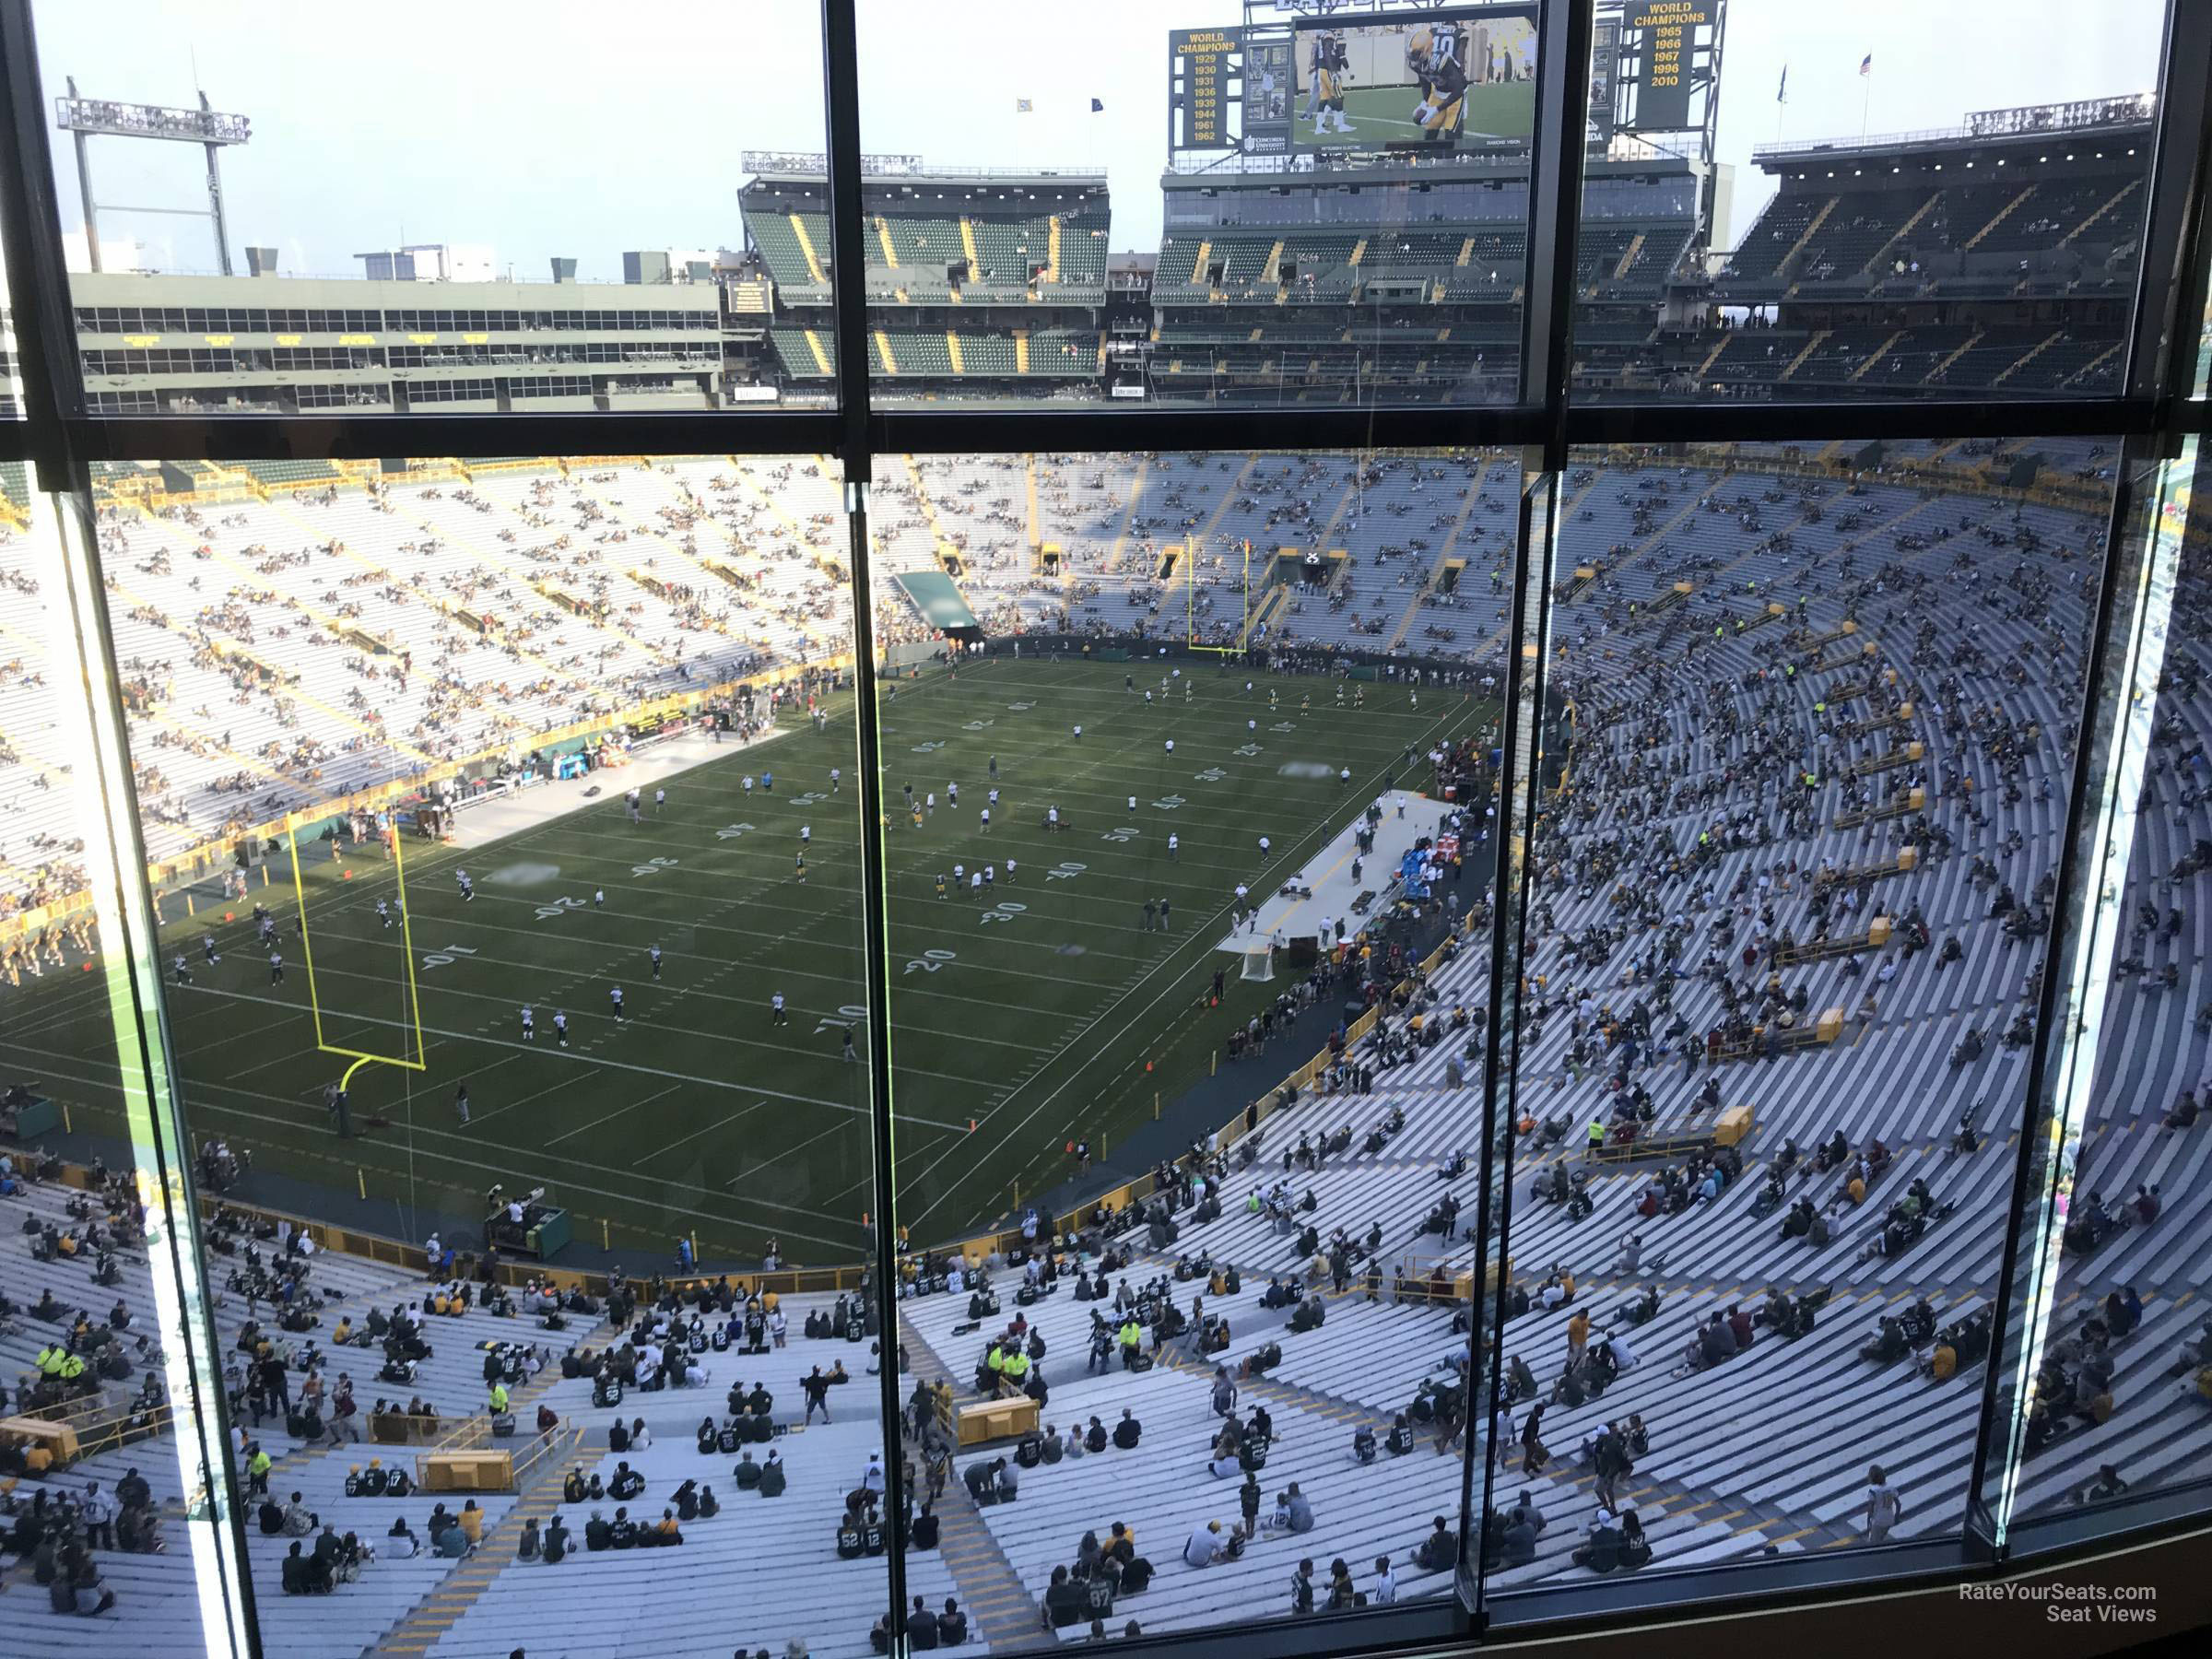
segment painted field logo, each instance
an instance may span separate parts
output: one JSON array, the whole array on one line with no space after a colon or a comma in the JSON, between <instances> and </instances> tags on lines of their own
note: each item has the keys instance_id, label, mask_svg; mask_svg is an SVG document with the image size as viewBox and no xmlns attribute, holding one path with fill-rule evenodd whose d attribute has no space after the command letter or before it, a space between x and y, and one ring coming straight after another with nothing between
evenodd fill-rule
<instances>
[{"instance_id":1,"label":"painted field logo","mask_svg":"<svg viewBox=\"0 0 2212 1659\"><path fill-rule=\"evenodd\" d=\"M502 887L525 887L540 885L557 878L561 871L558 865L540 862L517 862L488 872L481 878L487 886Z\"/></svg>"},{"instance_id":2,"label":"painted field logo","mask_svg":"<svg viewBox=\"0 0 2212 1659\"><path fill-rule=\"evenodd\" d=\"M1312 761L1290 761L1278 768L1278 775L1293 778L1308 780L1326 779L1334 775L1332 769L1322 763Z\"/></svg>"}]
</instances>

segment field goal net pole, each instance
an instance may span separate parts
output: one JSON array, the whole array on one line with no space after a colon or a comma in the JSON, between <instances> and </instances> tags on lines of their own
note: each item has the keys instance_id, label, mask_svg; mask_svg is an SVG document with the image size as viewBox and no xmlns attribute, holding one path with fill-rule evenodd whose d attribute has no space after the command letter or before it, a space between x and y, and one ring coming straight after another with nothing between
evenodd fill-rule
<instances>
[{"instance_id":1,"label":"field goal net pole","mask_svg":"<svg viewBox=\"0 0 2212 1659\"><path fill-rule=\"evenodd\" d=\"M406 994L406 1018L414 1038L414 1057L376 1053L328 1041L320 1000L307 899L298 847L299 814L287 814L284 834L292 869L296 904L317 1051L351 1060L337 1082L340 1135L350 1135L350 1120L342 1104L355 1075L367 1065L385 1065L418 1073L427 1073L427 1050L421 1018L404 870L403 841L396 817L384 833L395 879Z\"/></svg>"},{"instance_id":2,"label":"field goal net pole","mask_svg":"<svg viewBox=\"0 0 2212 1659\"><path fill-rule=\"evenodd\" d=\"M1249 538L1240 538L1237 546L1241 552L1242 580L1240 584L1241 618L1234 643L1220 645L1203 644L1198 641L1195 619L1194 595L1204 543L1194 539L1187 547L1189 563L1186 574L1186 646L1190 651L1229 655L1241 655L1248 647L1252 613L1250 581L1252 563L1252 545Z\"/></svg>"}]
</instances>

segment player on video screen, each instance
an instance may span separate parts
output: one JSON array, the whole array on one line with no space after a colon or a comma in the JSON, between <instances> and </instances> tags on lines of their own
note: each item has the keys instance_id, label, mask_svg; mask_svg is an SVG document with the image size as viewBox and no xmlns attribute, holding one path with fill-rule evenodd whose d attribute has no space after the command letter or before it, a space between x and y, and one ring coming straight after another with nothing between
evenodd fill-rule
<instances>
[{"instance_id":1,"label":"player on video screen","mask_svg":"<svg viewBox=\"0 0 2212 1659\"><path fill-rule=\"evenodd\" d=\"M1348 60L1347 45L1342 34L1330 29L1318 34L1313 41L1312 66L1313 99L1319 106L1315 118L1315 136L1333 131L1347 135L1354 130L1346 120L1344 110L1344 86Z\"/></svg>"},{"instance_id":2,"label":"player on video screen","mask_svg":"<svg viewBox=\"0 0 2212 1659\"><path fill-rule=\"evenodd\" d=\"M1468 83L1457 29L1448 24L1416 28L1407 38L1407 66L1421 87L1421 99L1412 113L1425 142L1456 142L1464 127L1465 93Z\"/></svg>"}]
</instances>

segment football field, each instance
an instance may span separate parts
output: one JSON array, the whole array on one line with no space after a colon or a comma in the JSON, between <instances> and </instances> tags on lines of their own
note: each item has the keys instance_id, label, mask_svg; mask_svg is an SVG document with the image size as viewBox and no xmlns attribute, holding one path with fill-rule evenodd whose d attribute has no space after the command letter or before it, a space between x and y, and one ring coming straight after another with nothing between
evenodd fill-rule
<instances>
[{"instance_id":1,"label":"football field","mask_svg":"<svg viewBox=\"0 0 2212 1659\"><path fill-rule=\"evenodd\" d=\"M865 1061L858 799L850 702L834 702L826 733L806 724L665 779L666 806L629 822L620 769L593 774L600 797L553 815L588 784L559 783L527 796L549 815L519 833L473 849L406 843L401 881L374 853L333 862L324 843L300 845L309 937L303 947L288 860L231 914L169 920L162 951L171 1027L194 1132L253 1148L257 1164L374 1198L406 1198L475 1217L488 1185L546 1186L589 1240L663 1253L688 1233L704 1256L757 1255L771 1237L799 1265L856 1259L874 1182ZM1283 987L1240 984L1236 956L1218 949L1240 883L1271 893L1386 784L1426 786L1425 750L1442 737L1487 728L1496 710L1458 694L1371 684L1336 705L1337 682L1193 667L1159 696L1160 665L1004 658L900 684L883 716L898 1218L922 1243L962 1237L1068 1175L1070 1138L1104 1148L1206 1069L1227 1032ZM49 973L11 995L0 1065L71 1105L79 1128L121 1128L100 976ZM418 1034L427 1070L366 1065L351 1083L352 1139L337 1137L322 1095L348 1062L316 1047L315 1006L329 1047L410 1057ZM284 982L274 982L249 912L259 900L281 921ZM1252 1094L1310 1056L1285 1052L1250 1070ZM955 865L997 877L981 897L950 890ZM1215 969L1228 971L1227 1005L1205 1006ZM1146 900L1167 900L1167 927L1147 926ZM904 810L907 783L925 805L919 829ZM193 982L175 983L170 959L182 953Z\"/></svg>"},{"instance_id":2,"label":"football field","mask_svg":"<svg viewBox=\"0 0 2212 1659\"><path fill-rule=\"evenodd\" d=\"M1423 141L1423 128L1412 113L1422 100L1418 87L1361 87L1354 83L1345 86L1345 118L1352 131L1337 132L1332 120L1330 130L1318 135L1302 90L1292 112L1293 140L1300 148L1369 149L1394 143ZM1471 85L1465 94L1465 115L1459 136L1470 140L1494 136L1526 138L1534 129L1535 82L1527 80ZM1441 138L1432 141L1441 146L1451 141Z\"/></svg>"}]
</instances>

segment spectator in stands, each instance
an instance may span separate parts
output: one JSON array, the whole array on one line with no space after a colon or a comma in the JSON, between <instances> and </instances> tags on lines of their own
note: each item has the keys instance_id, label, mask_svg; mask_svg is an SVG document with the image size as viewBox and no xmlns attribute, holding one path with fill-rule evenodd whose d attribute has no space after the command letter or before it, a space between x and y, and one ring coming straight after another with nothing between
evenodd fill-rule
<instances>
[{"instance_id":1,"label":"spectator in stands","mask_svg":"<svg viewBox=\"0 0 2212 1659\"><path fill-rule=\"evenodd\" d=\"M2130 1485L2120 1474L2115 1465L2108 1463L2100 1465L2098 1477L2077 1496L2077 1503L2106 1501L2124 1494Z\"/></svg>"},{"instance_id":2,"label":"spectator in stands","mask_svg":"<svg viewBox=\"0 0 2212 1659\"><path fill-rule=\"evenodd\" d=\"M303 1545L295 1539L281 1564L281 1590L286 1595L312 1594L315 1588L312 1574L312 1560L303 1555Z\"/></svg>"},{"instance_id":3,"label":"spectator in stands","mask_svg":"<svg viewBox=\"0 0 2212 1659\"><path fill-rule=\"evenodd\" d=\"M1088 1602L1083 1587L1072 1582L1067 1566L1054 1566L1044 1597L1042 1617L1045 1627L1052 1629L1065 1629L1079 1623Z\"/></svg>"},{"instance_id":4,"label":"spectator in stands","mask_svg":"<svg viewBox=\"0 0 2212 1659\"><path fill-rule=\"evenodd\" d=\"M1214 1519L1194 1529L1187 1542L1182 1554L1187 1565L1196 1568L1208 1567L1224 1553L1221 1522Z\"/></svg>"},{"instance_id":5,"label":"spectator in stands","mask_svg":"<svg viewBox=\"0 0 2212 1659\"><path fill-rule=\"evenodd\" d=\"M969 1626L968 1617L958 1606L956 1598L948 1596L937 1617L938 1640L942 1646L959 1646L967 1641Z\"/></svg>"},{"instance_id":6,"label":"spectator in stands","mask_svg":"<svg viewBox=\"0 0 2212 1659\"><path fill-rule=\"evenodd\" d=\"M1415 1562L1422 1571L1431 1572L1450 1571L1457 1564L1459 1551L1457 1539L1443 1516L1433 1517L1431 1533L1424 1538L1415 1551Z\"/></svg>"},{"instance_id":7,"label":"spectator in stands","mask_svg":"<svg viewBox=\"0 0 2212 1659\"><path fill-rule=\"evenodd\" d=\"M1884 1542L1902 1513L1901 1500L1896 1490L1888 1485L1884 1468L1879 1465L1870 1467L1865 1500L1866 1543L1877 1544Z\"/></svg>"}]
</instances>

